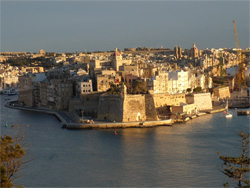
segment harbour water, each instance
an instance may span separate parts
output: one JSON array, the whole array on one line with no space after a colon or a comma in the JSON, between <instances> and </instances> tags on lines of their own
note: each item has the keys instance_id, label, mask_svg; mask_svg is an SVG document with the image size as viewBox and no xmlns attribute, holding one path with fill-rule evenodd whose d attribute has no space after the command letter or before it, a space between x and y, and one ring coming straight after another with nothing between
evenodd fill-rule
<instances>
[{"instance_id":1,"label":"harbour water","mask_svg":"<svg viewBox=\"0 0 250 188\"><path fill-rule=\"evenodd\" d=\"M33 159L22 167L21 173L21 177L15 180L16 183L25 187L220 187L229 180L219 170L222 163L217 154L219 152L224 155L236 155L240 153L240 140L237 133L243 130L249 131L250 120L250 116L237 116L236 110L230 110L233 115L233 119L226 119L223 113L210 114L192 120L183 124L176 124L172 126L164 126L152 128L144 128L116 129L117 135L114 134L115 129L97 130L72 130L62 129L60 123L56 117L40 113L16 110L4 107L6 96L1 96L1 135L7 134L12 135L14 130L9 127L5 129L5 122L7 121L8 125L15 124L19 124L22 128L29 124L29 128L25 129L25 142L27 146L26 159Z\"/></svg>"}]
</instances>

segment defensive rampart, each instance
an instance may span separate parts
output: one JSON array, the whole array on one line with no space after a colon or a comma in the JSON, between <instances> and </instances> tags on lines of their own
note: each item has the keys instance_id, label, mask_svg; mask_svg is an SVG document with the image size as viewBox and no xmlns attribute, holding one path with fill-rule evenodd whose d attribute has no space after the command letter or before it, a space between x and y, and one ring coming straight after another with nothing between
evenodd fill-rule
<instances>
[{"instance_id":1,"label":"defensive rampart","mask_svg":"<svg viewBox=\"0 0 250 188\"><path fill-rule=\"evenodd\" d=\"M212 109L212 105L211 94L209 93L198 93L196 94L192 94L186 95L186 103L190 104L194 103L197 109L200 110L207 110Z\"/></svg>"}]
</instances>

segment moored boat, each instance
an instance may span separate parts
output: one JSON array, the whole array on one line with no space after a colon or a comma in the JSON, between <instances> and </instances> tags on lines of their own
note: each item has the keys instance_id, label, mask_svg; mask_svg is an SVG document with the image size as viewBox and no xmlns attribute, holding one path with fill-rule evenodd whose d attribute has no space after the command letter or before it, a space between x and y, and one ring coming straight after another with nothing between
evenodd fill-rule
<instances>
[{"instance_id":1,"label":"moored boat","mask_svg":"<svg viewBox=\"0 0 250 188\"><path fill-rule=\"evenodd\" d=\"M250 113L250 111L248 110L238 110L237 113L237 115L249 115Z\"/></svg>"},{"instance_id":2,"label":"moored boat","mask_svg":"<svg viewBox=\"0 0 250 188\"><path fill-rule=\"evenodd\" d=\"M232 114L230 113L228 113L224 116L227 118L232 118Z\"/></svg>"},{"instance_id":3,"label":"moored boat","mask_svg":"<svg viewBox=\"0 0 250 188\"><path fill-rule=\"evenodd\" d=\"M226 109L226 113L225 117L228 118L232 118L232 114L228 111L228 99L227 102L225 109Z\"/></svg>"}]
</instances>

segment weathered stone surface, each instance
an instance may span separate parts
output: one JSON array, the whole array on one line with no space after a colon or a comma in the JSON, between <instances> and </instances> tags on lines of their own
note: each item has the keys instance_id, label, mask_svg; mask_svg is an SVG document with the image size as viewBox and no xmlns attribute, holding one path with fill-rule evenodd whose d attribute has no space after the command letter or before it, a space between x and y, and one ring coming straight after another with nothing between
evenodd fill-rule
<instances>
[{"instance_id":1,"label":"weathered stone surface","mask_svg":"<svg viewBox=\"0 0 250 188\"><path fill-rule=\"evenodd\" d=\"M141 121L145 121L158 120L157 109L162 108L168 106L176 105L180 105L181 102L186 103L184 94L175 95L163 94L153 94L155 95L148 94L138 95L124 95L123 97L119 96L109 95L105 95L100 97L98 109L98 120L119 121L126 122Z\"/></svg>"},{"instance_id":2,"label":"weathered stone surface","mask_svg":"<svg viewBox=\"0 0 250 188\"><path fill-rule=\"evenodd\" d=\"M192 94L186 95L186 102L187 104L191 104L194 103L197 109L200 110L205 110L212 109L212 107L211 94L209 93L198 93L196 94Z\"/></svg>"},{"instance_id":3,"label":"weathered stone surface","mask_svg":"<svg viewBox=\"0 0 250 188\"><path fill-rule=\"evenodd\" d=\"M123 101L120 95L117 96L113 95L103 95L105 96L101 96L99 100L98 111L98 120L104 120L113 121L122 122L123 118Z\"/></svg>"},{"instance_id":4,"label":"weathered stone surface","mask_svg":"<svg viewBox=\"0 0 250 188\"><path fill-rule=\"evenodd\" d=\"M230 98L230 91L228 86L224 87L218 87L213 89L214 93L214 97L217 97L221 99L228 98Z\"/></svg>"}]
</instances>

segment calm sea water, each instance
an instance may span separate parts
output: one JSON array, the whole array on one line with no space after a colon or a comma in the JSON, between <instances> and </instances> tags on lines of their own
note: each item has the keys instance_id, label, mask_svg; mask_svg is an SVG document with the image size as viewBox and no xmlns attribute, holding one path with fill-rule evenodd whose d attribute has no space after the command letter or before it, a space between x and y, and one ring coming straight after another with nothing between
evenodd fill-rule
<instances>
[{"instance_id":1,"label":"calm sea water","mask_svg":"<svg viewBox=\"0 0 250 188\"><path fill-rule=\"evenodd\" d=\"M58 120L53 116L40 113L22 111L7 108L3 106L6 97L1 95L1 135L6 133L12 135L15 130L4 127L6 120L9 125L14 124L18 124L24 127L28 124L29 128L25 130L25 141L28 146L26 158L32 159L29 163L25 164L20 172L22 176L14 182L27 187L221 187L228 179L219 171L219 167L221 163L216 152L220 152L224 155L237 155L240 151L240 140L237 134L240 130L245 130L249 131L250 118L247 116L237 116L236 111L232 109L233 119L226 119L223 113L219 113L200 117L183 124L176 124L171 127L167 126L152 128L142 128L120 129L116 130L119 135L114 135L114 130L72 130L62 129Z\"/></svg>"}]
</instances>

